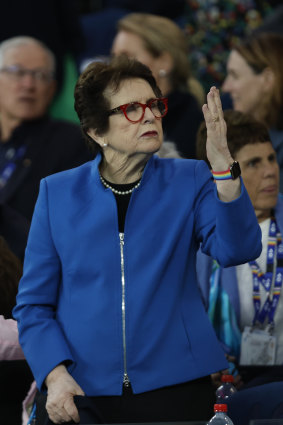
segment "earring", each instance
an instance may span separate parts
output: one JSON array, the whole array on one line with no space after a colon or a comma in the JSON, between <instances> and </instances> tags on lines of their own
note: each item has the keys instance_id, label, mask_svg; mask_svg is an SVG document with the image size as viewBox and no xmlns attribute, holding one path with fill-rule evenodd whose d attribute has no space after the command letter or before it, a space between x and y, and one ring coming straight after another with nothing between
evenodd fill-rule
<instances>
[{"instance_id":1,"label":"earring","mask_svg":"<svg viewBox=\"0 0 283 425\"><path fill-rule=\"evenodd\" d=\"M107 147L108 145L109 144L104 142L102 145L103 147Z\"/></svg>"},{"instance_id":2,"label":"earring","mask_svg":"<svg viewBox=\"0 0 283 425\"><path fill-rule=\"evenodd\" d=\"M164 69L160 69L159 72L159 76L162 77L162 78L167 76L167 71Z\"/></svg>"}]
</instances>

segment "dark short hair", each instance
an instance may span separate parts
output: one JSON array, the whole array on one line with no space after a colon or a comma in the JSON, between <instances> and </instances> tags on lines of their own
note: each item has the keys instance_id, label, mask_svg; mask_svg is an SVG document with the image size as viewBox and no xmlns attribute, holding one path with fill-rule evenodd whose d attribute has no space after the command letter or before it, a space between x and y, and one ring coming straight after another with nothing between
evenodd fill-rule
<instances>
[{"instance_id":1,"label":"dark short hair","mask_svg":"<svg viewBox=\"0 0 283 425\"><path fill-rule=\"evenodd\" d=\"M110 102L105 93L108 88L114 93L118 91L120 86L123 81L136 78L145 80L151 87L156 97L161 97L162 94L149 68L145 65L135 60L127 58L125 55L120 55L107 62L94 62L90 64L80 76L75 87L75 109L78 115L83 134L89 146L96 153L100 150L100 146L89 137L87 133L90 129L95 129L98 135L103 135L109 129L109 116Z\"/></svg>"},{"instance_id":2,"label":"dark short hair","mask_svg":"<svg viewBox=\"0 0 283 425\"><path fill-rule=\"evenodd\" d=\"M247 145L251 144L271 142L267 127L263 123L259 122L250 115L242 113L243 112L232 110L224 110L224 116L227 126L227 139L228 147L233 158L240 149ZM207 134L205 122L202 122L198 130L196 145L196 152L197 158L206 161L210 168L210 164L207 158L206 149L206 144Z\"/></svg>"}]
</instances>

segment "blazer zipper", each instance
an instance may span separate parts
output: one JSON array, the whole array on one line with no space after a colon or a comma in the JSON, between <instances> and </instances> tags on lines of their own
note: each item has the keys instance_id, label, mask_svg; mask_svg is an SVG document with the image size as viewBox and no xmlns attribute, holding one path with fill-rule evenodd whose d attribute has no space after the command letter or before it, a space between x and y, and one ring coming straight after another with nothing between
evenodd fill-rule
<instances>
[{"instance_id":1,"label":"blazer zipper","mask_svg":"<svg viewBox=\"0 0 283 425\"><path fill-rule=\"evenodd\" d=\"M128 376L127 369L127 365L126 344L126 331L125 298L125 280L124 259L124 233L119 233L120 243L120 247L121 269L121 274L122 296L122 306L121 304L122 311L122 324L123 346L123 364L124 368L123 381L123 386L128 387L130 386L130 380Z\"/></svg>"}]
</instances>

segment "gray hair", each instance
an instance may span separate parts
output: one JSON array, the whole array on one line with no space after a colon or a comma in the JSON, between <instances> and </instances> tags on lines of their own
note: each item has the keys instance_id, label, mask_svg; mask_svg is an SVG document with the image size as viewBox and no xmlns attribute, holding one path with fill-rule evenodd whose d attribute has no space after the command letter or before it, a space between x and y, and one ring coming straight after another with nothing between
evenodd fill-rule
<instances>
[{"instance_id":1,"label":"gray hair","mask_svg":"<svg viewBox=\"0 0 283 425\"><path fill-rule=\"evenodd\" d=\"M44 43L37 39L29 36L16 36L18 37L13 37L5 40L1 43L0 44L0 68L3 66L5 53L9 50L16 47L26 45L35 44L43 49L46 53L49 59L50 63L50 67L52 72L55 72L56 65L56 61L55 56L53 53Z\"/></svg>"}]
</instances>

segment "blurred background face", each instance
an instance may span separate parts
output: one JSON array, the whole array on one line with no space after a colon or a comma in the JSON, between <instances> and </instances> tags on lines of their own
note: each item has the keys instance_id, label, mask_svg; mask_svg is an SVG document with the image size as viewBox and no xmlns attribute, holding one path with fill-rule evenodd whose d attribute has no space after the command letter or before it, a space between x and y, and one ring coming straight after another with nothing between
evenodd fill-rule
<instances>
[{"instance_id":1,"label":"blurred background face","mask_svg":"<svg viewBox=\"0 0 283 425\"><path fill-rule=\"evenodd\" d=\"M157 82L157 85L160 86L160 69L164 69L164 60L163 56L155 57L145 48L143 40L137 35L133 33L124 30L118 32L113 42L112 49L112 54L116 56L120 54L125 54L129 57L137 60L149 67L153 74Z\"/></svg>"},{"instance_id":2,"label":"blurred background face","mask_svg":"<svg viewBox=\"0 0 283 425\"><path fill-rule=\"evenodd\" d=\"M153 56L148 52L144 46L143 41L139 36L133 33L125 31L119 31L115 38L113 42L112 51L113 55L118 56L116 55L125 54L130 58L135 59L145 64L151 69L153 64L154 60Z\"/></svg>"},{"instance_id":3,"label":"blurred background face","mask_svg":"<svg viewBox=\"0 0 283 425\"><path fill-rule=\"evenodd\" d=\"M37 118L45 114L48 107L55 93L55 84L54 80L50 80L46 81L37 79L34 75L29 74L25 74L20 77L7 72L0 72L0 110L2 120L6 118L20 122ZM41 47L36 44L26 44L9 49L4 54L2 68L13 66L17 66L27 70L40 70L48 72L52 71L51 66L50 59L46 52Z\"/></svg>"},{"instance_id":4,"label":"blurred background face","mask_svg":"<svg viewBox=\"0 0 283 425\"><path fill-rule=\"evenodd\" d=\"M271 209L275 207L279 191L279 167L277 161L276 154L270 142L263 143L249 144L240 149L235 156L235 158L240 164L242 172L242 177L246 188L248 192L259 222L269 217L271 213Z\"/></svg>"},{"instance_id":5,"label":"blurred background face","mask_svg":"<svg viewBox=\"0 0 283 425\"><path fill-rule=\"evenodd\" d=\"M222 89L225 92L229 93L232 99L234 109L245 113L249 113L254 116L257 108L259 108L262 102L262 98L265 94L264 77L263 73L255 74L253 70L241 55L236 51L232 51L229 57L227 65L227 76L223 84Z\"/></svg>"}]
</instances>

